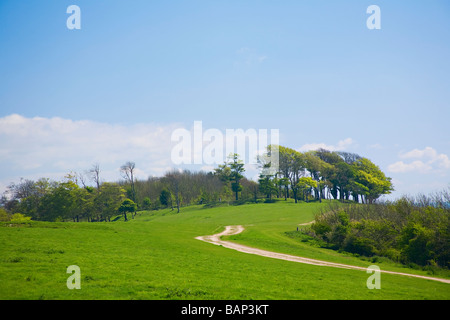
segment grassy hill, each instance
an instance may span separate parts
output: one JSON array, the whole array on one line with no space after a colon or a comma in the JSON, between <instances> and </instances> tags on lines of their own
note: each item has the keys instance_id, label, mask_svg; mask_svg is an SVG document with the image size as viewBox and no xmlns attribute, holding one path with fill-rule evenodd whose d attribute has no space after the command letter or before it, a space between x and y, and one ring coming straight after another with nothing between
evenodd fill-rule
<instances>
[{"instance_id":1,"label":"grassy hill","mask_svg":"<svg viewBox=\"0 0 450 320\"><path fill-rule=\"evenodd\" d=\"M370 275L362 271L308 265L251 255L196 240L195 236L215 234L223 230L226 225L242 225L246 228L242 234L231 236L226 239L259 248L301 256L366 267L376 263L381 269L427 275L424 271L408 269L385 260L373 262L320 247L293 235L298 224L311 221L319 210L326 210L327 203L298 203L281 201L274 203L265 203L205 208L200 206L186 207L178 214L170 210L141 212L133 219L127 222L119 220L107 223L33 222L29 225L11 226L6 223L0 226L0 299L228 299L277 299L281 300L300 299L450 299L450 285L434 281L381 273L381 290L369 290L366 286L366 280ZM65 283L69 276L66 272L68 265L78 265L81 270L81 290L69 290Z\"/></svg>"}]
</instances>

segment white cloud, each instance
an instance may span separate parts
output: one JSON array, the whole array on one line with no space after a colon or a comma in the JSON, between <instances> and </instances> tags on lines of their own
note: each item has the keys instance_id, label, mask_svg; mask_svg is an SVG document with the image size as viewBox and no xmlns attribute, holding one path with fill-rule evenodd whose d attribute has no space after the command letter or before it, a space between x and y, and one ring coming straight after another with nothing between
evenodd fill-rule
<instances>
[{"instance_id":1,"label":"white cloud","mask_svg":"<svg viewBox=\"0 0 450 320\"><path fill-rule=\"evenodd\" d=\"M264 54L257 53L256 50L246 47L242 47L236 51L236 55L237 54L239 59L237 63L237 64L242 63L246 65L260 64L264 62L264 61L268 59L268 56Z\"/></svg>"},{"instance_id":2,"label":"white cloud","mask_svg":"<svg viewBox=\"0 0 450 320\"><path fill-rule=\"evenodd\" d=\"M408 152L399 154L399 157L403 159L417 159L410 163L406 163L402 161L399 161L388 166L388 170L392 172L399 172L399 173L415 171L421 173L428 173L434 170L446 170L450 169L450 162L449 157L445 154L440 154L434 149L430 147L427 147L422 150L418 149L414 149Z\"/></svg>"},{"instance_id":3,"label":"white cloud","mask_svg":"<svg viewBox=\"0 0 450 320\"><path fill-rule=\"evenodd\" d=\"M347 138L343 140L341 140L335 145L328 145L324 143L316 143L306 144L297 149L299 151L303 152L307 151L321 149L319 148L325 149L331 151L344 151L348 149L351 145L354 145L355 141L351 138Z\"/></svg>"},{"instance_id":4,"label":"white cloud","mask_svg":"<svg viewBox=\"0 0 450 320\"><path fill-rule=\"evenodd\" d=\"M413 171L422 173L426 173L432 170L432 168L430 165L418 160L408 164L401 161L396 162L388 166L388 170L391 172L398 173L410 172Z\"/></svg>"},{"instance_id":5,"label":"white cloud","mask_svg":"<svg viewBox=\"0 0 450 320\"><path fill-rule=\"evenodd\" d=\"M135 161L138 177L144 179L151 175L160 175L174 166L169 155L173 144L170 139L172 131L176 128L174 124L163 126L152 124L140 124L128 126L116 125L91 121L76 121L56 117L52 118L44 118L40 117L28 118L16 114L0 118L0 185L6 185L22 177L33 178L54 176L59 174L61 178L70 171L82 172L89 169L95 163L99 163L104 180L116 180L120 179L119 167L127 161Z\"/></svg>"}]
</instances>

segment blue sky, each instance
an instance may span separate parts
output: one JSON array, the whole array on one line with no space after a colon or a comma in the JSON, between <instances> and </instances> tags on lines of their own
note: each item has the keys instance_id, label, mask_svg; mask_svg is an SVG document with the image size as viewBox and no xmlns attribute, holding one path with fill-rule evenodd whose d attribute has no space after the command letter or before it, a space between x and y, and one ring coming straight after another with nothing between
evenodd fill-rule
<instances>
[{"instance_id":1,"label":"blue sky","mask_svg":"<svg viewBox=\"0 0 450 320\"><path fill-rule=\"evenodd\" d=\"M449 102L450 98L450 5L448 1L289 1L125 1L73 0L13 1L1 0L0 8L0 189L21 178L60 177L66 172L87 170L96 161L103 168L105 179L119 179L118 167L126 160L134 160L142 177L161 174L170 167L170 133L178 127L192 128L194 121L202 121L204 128L280 129L280 144L300 150L307 150L319 146L356 153L369 158L393 179L397 196L406 193L431 192L448 186L450 182ZM81 8L81 30L70 30L66 27L67 7L74 4ZM368 30L366 8L373 3L381 8L381 30Z\"/></svg>"}]
</instances>

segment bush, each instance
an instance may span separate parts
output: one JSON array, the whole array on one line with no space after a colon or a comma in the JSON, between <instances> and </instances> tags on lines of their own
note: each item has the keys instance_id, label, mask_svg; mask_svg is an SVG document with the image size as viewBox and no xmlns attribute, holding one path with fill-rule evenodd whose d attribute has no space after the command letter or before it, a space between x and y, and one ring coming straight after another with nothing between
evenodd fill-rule
<instances>
[{"instance_id":1,"label":"bush","mask_svg":"<svg viewBox=\"0 0 450 320\"><path fill-rule=\"evenodd\" d=\"M10 221L10 222L15 223L22 223L29 222L31 219L31 217L26 216L20 213L15 213L11 216Z\"/></svg>"},{"instance_id":2,"label":"bush","mask_svg":"<svg viewBox=\"0 0 450 320\"><path fill-rule=\"evenodd\" d=\"M424 227L416 223L410 223L403 231L401 237L401 244L403 248L402 253L406 256L407 260L415 263L419 265L426 265L428 261L432 260L434 258L433 245L433 230Z\"/></svg>"},{"instance_id":3,"label":"bush","mask_svg":"<svg viewBox=\"0 0 450 320\"><path fill-rule=\"evenodd\" d=\"M0 208L0 221L9 221L10 219L10 218L7 212L2 208Z\"/></svg>"},{"instance_id":4,"label":"bush","mask_svg":"<svg viewBox=\"0 0 450 320\"><path fill-rule=\"evenodd\" d=\"M318 239L326 241L330 247L356 254L369 257L376 255L409 265L428 266L450 268L450 208L449 204L450 192L445 192L436 196L427 198L423 196L415 199L405 197L393 202L373 204L349 204L344 207L331 207L329 211L316 216L315 223L311 225L312 235Z\"/></svg>"},{"instance_id":5,"label":"bush","mask_svg":"<svg viewBox=\"0 0 450 320\"><path fill-rule=\"evenodd\" d=\"M373 241L367 238L358 237L354 235L350 235L350 236L346 238L343 244L343 250L348 251L346 252L356 253L360 255L368 256L368 257L372 256L376 254L376 250L373 244Z\"/></svg>"}]
</instances>

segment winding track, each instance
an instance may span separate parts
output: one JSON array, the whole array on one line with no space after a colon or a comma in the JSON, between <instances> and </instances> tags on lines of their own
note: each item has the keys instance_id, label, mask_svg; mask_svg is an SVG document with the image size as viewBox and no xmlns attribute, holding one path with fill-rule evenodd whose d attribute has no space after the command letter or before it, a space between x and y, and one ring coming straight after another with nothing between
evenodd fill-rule
<instances>
[{"instance_id":1,"label":"winding track","mask_svg":"<svg viewBox=\"0 0 450 320\"><path fill-rule=\"evenodd\" d=\"M244 232L244 227L240 225L235 226L226 226L224 231L215 235L201 236L194 238L196 239L235 250L245 253L258 255L266 257L290 261L312 265L323 266L347 269L352 269L364 271L368 271L368 268L336 263L313 259L290 255L258 249L235 243L221 240L221 236L234 235ZM384 270L380 270L381 272L386 273L420 278L437 281L445 283L450 283L450 279L446 279L424 276L390 271Z\"/></svg>"}]
</instances>

